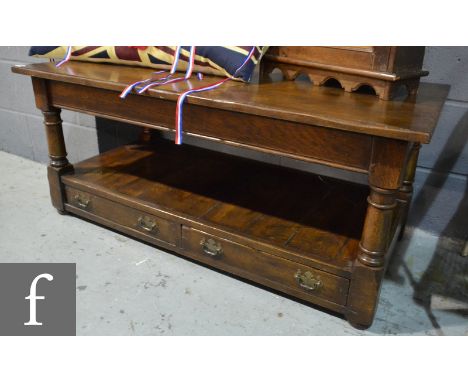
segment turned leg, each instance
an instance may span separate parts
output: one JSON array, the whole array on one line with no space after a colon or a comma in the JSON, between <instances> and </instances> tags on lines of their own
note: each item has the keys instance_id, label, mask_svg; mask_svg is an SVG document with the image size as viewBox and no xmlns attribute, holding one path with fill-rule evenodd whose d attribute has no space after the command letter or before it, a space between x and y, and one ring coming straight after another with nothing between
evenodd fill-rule
<instances>
[{"instance_id":1,"label":"turned leg","mask_svg":"<svg viewBox=\"0 0 468 382\"><path fill-rule=\"evenodd\" d=\"M368 198L368 207L358 252L353 268L348 299L348 312L346 316L352 325L361 328L367 328L372 324L376 309L387 258L387 253L394 235L394 220L396 209L398 208L397 193L400 186L408 149L408 143L389 139L377 138L374 142L373 152L369 172L370 194Z\"/></svg>"},{"instance_id":2,"label":"turned leg","mask_svg":"<svg viewBox=\"0 0 468 382\"><path fill-rule=\"evenodd\" d=\"M401 186L398 193L398 199L402 204L402 224L399 239L402 238L405 230L408 214L411 203L413 192L413 186L420 147L420 143L414 143L412 147L410 152L408 161L406 165L404 178Z\"/></svg>"},{"instance_id":3,"label":"turned leg","mask_svg":"<svg viewBox=\"0 0 468 382\"><path fill-rule=\"evenodd\" d=\"M368 201L368 207L358 254L353 269L353 273L348 304L351 313L346 316L352 325L361 328L366 328L371 325L374 317L385 267L385 256L391 242L392 226L394 213L397 206L396 195L397 190L383 189L372 186Z\"/></svg>"},{"instance_id":4,"label":"turned leg","mask_svg":"<svg viewBox=\"0 0 468 382\"><path fill-rule=\"evenodd\" d=\"M62 127L62 121L60 117L61 110L56 108L51 108L48 110L42 111L44 118L49 156L50 160L49 165L54 168L60 168L68 166L69 163L66 157L67 156Z\"/></svg>"},{"instance_id":5,"label":"turned leg","mask_svg":"<svg viewBox=\"0 0 468 382\"><path fill-rule=\"evenodd\" d=\"M48 177L52 204L57 209L59 213L65 213L64 202L65 202L63 185L60 180L61 175L65 173L73 170L73 168L67 159L67 156L62 127L62 121L60 117L61 110L56 108L51 107L46 110L42 110L46 132L49 156Z\"/></svg>"},{"instance_id":6,"label":"turned leg","mask_svg":"<svg viewBox=\"0 0 468 382\"><path fill-rule=\"evenodd\" d=\"M64 202L65 202L64 189L60 179L62 174L73 171L73 167L68 161L62 127L62 121L60 117L61 109L52 106L48 95L47 80L33 77L32 81L34 92L36 105L43 113L50 161L48 167L48 176L51 199L53 206L57 209L59 213L65 213Z\"/></svg>"}]
</instances>

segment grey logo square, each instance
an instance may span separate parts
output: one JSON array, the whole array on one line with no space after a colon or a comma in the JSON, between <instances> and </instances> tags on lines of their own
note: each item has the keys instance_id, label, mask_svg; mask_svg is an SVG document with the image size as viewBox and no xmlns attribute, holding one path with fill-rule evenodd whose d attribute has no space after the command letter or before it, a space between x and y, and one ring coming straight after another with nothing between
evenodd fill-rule
<instances>
[{"instance_id":1,"label":"grey logo square","mask_svg":"<svg viewBox=\"0 0 468 382\"><path fill-rule=\"evenodd\" d=\"M76 335L76 264L72 263L0 263L0 335Z\"/></svg>"}]
</instances>

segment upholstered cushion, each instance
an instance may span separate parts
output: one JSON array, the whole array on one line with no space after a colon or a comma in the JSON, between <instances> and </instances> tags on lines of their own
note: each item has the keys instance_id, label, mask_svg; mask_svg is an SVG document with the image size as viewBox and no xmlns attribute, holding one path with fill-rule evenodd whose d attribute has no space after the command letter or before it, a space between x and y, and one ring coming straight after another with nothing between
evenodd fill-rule
<instances>
[{"instance_id":1,"label":"upholstered cushion","mask_svg":"<svg viewBox=\"0 0 468 382\"><path fill-rule=\"evenodd\" d=\"M146 46L133 47L127 46L73 46L71 59L76 60L150 67L157 69L169 69L174 61L175 46ZM244 62L252 49L256 49L251 59L237 73L235 79L249 81L256 64L258 63L268 47L255 46L197 46L196 51L194 71L207 74L211 74L233 78L236 71ZM35 46L30 49L30 56L62 59L66 54L68 46ZM191 48L185 45L181 50L177 67L177 71L185 71L187 67Z\"/></svg>"}]
</instances>

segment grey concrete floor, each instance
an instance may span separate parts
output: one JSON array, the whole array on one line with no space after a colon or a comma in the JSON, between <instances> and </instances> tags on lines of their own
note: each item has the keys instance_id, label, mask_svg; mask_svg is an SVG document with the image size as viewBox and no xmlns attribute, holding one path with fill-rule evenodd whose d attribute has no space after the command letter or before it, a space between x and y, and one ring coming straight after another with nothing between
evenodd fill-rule
<instances>
[{"instance_id":1,"label":"grey concrete floor","mask_svg":"<svg viewBox=\"0 0 468 382\"><path fill-rule=\"evenodd\" d=\"M75 217L59 215L50 204L45 166L4 152L0 152L0 262L77 262L77 335L376 335L387 334L410 335L468 335L468 258L460 256L464 244L457 238L441 237L427 229L411 228L397 249L386 276L374 325L366 331L355 330L343 319L209 269ZM448 187L448 191L437 189L430 181L430 174L418 175L416 201L428 208L414 207L418 215L411 220L427 225L424 216L441 200L444 207L434 209L443 224L445 214L451 211L456 216L457 207L463 200L463 179L457 187Z\"/></svg>"}]
</instances>

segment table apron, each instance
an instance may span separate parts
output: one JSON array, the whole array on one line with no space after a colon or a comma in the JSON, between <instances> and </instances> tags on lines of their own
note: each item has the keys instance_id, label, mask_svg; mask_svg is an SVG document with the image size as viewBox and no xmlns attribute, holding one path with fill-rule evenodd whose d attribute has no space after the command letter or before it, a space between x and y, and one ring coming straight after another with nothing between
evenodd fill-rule
<instances>
[{"instance_id":1,"label":"table apron","mask_svg":"<svg viewBox=\"0 0 468 382\"><path fill-rule=\"evenodd\" d=\"M368 135L287 121L266 117L190 104L186 104L184 108L183 123L184 133L220 141L226 144L248 148L258 151L270 153L361 173L367 173L371 157L373 137ZM116 91L57 81L47 80L48 102L55 107L77 111L142 126L166 130L174 130L175 114L175 102L154 97L131 94L125 99L120 99Z\"/></svg>"}]
</instances>

